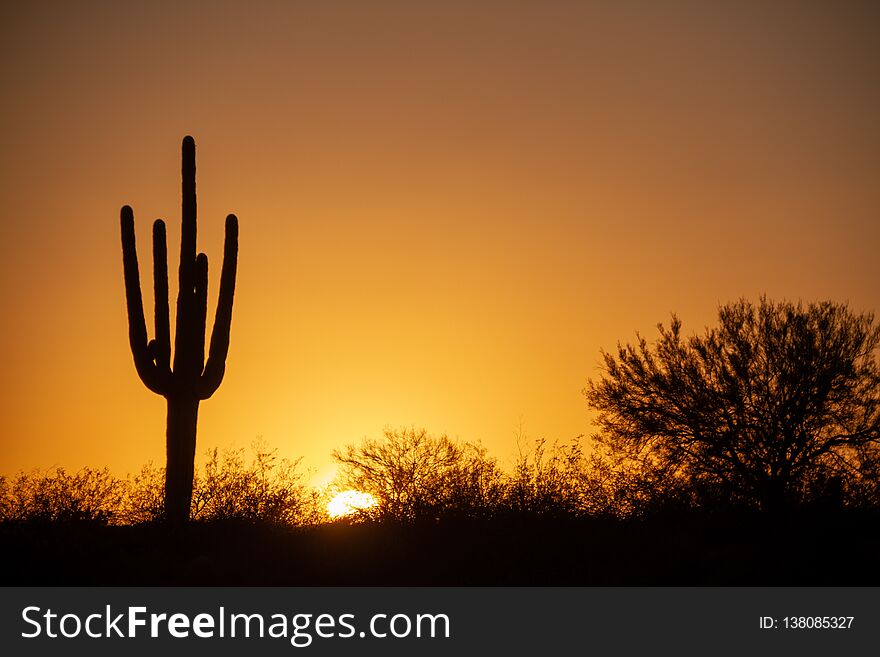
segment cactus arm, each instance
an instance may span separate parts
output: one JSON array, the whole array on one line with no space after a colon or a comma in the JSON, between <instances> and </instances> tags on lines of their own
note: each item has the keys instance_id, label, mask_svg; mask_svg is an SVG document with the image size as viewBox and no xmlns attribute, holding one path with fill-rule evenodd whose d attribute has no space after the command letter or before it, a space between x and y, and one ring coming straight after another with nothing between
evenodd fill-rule
<instances>
[{"instance_id":1,"label":"cactus arm","mask_svg":"<svg viewBox=\"0 0 880 657\"><path fill-rule=\"evenodd\" d=\"M137 373L147 388L153 392L163 395L167 392L164 380L154 362L148 342L139 275L135 237L133 210L128 206L123 206L120 217L123 257L123 263L129 331L129 340Z\"/></svg>"},{"instance_id":2,"label":"cactus arm","mask_svg":"<svg viewBox=\"0 0 880 657\"><path fill-rule=\"evenodd\" d=\"M196 259L194 301L194 343L195 352L193 357L196 371L200 377L205 361L205 342L207 307L208 267L208 259L204 253L200 253Z\"/></svg>"},{"instance_id":3,"label":"cactus arm","mask_svg":"<svg viewBox=\"0 0 880 657\"><path fill-rule=\"evenodd\" d=\"M215 392L221 383L225 372L225 363L229 347L233 302L237 268L238 240L238 220L234 214L229 214L226 219L224 252L218 302L211 339L208 358L199 385L198 391L200 399L207 399Z\"/></svg>"},{"instance_id":4,"label":"cactus arm","mask_svg":"<svg viewBox=\"0 0 880 657\"><path fill-rule=\"evenodd\" d=\"M155 338L152 349L156 366L163 375L170 376L170 355L171 351L170 338L169 299L166 238L165 223L161 220L155 220L153 227L154 307Z\"/></svg>"}]
</instances>

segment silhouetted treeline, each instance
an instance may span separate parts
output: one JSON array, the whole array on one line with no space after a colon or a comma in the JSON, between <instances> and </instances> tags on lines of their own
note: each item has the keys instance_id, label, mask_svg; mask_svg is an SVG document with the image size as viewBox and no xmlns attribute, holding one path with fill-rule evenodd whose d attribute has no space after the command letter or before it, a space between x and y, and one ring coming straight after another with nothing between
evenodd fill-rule
<instances>
[{"instance_id":1,"label":"silhouetted treeline","mask_svg":"<svg viewBox=\"0 0 880 657\"><path fill-rule=\"evenodd\" d=\"M676 317L652 344L643 338L604 355L601 377L587 384L585 399L598 412L595 435L560 443L524 440L513 463L501 463L482 446L413 428L393 429L333 453L341 469L334 484L319 490L309 487L298 465L259 445L249 461L241 451L210 452L206 465L195 474L190 514L195 524L164 523L164 471L151 465L132 477L119 479L106 470L32 472L0 480L0 558L19 567L3 571L3 584L439 585L625 585L874 585L880 577L875 561L880 547L880 330L871 314L855 314L844 305L775 303L762 298L757 305L742 301L719 308L719 326L686 338ZM377 503L335 522L328 518L327 501L348 488L372 495Z\"/></svg>"},{"instance_id":2,"label":"silhouetted treeline","mask_svg":"<svg viewBox=\"0 0 880 657\"><path fill-rule=\"evenodd\" d=\"M832 496L820 485L784 514L769 513L753 502L723 497L724 491L655 468L637 469L628 460L621 468L607 452L585 449L578 440L559 445L536 440L505 469L485 449L415 429L401 429L347 448L337 456L343 468L336 486L321 492L308 487L296 463L279 459L273 451L259 446L249 460L241 450L221 454L213 450L195 480L192 512L196 522L181 526L162 521L164 480L161 469L149 466L133 477L118 479L107 470L36 472L0 480L0 559L16 567L4 569L0 581L4 585L845 585L878 584L877 553L880 548L880 514L876 502L876 478L861 477L862 487L835 486ZM377 507L338 521L329 521L325 505L334 491L348 486L373 493L379 501Z\"/></svg>"},{"instance_id":3,"label":"silhouetted treeline","mask_svg":"<svg viewBox=\"0 0 880 657\"><path fill-rule=\"evenodd\" d=\"M454 441L444 436L432 437L423 429L386 430L383 440L366 439L360 446L351 445L335 455L342 467L342 485L371 493L379 501L376 508L362 513L370 517L404 522L458 517L485 518L524 515L606 518L644 517L663 512L766 511L759 497L731 495L730 487L707 478L689 477L676 468L623 455L599 443L585 445L578 439L565 443L550 443L540 439L521 452L510 471L504 469L479 445ZM789 508L867 509L880 507L880 451L866 452L857 469L820 465L801 476L796 503Z\"/></svg>"},{"instance_id":4,"label":"silhouetted treeline","mask_svg":"<svg viewBox=\"0 0 880 657\"><path fill-rule=\"evenodd\" d=\"M568 518L643 518L659 513L744 511L761 510L755 499L731 497L726 488L701 479L687 479L675 471L620 458L598 444L587 450L581 440L553 444L539 438L521 449L513 464L505 468L483 446L430 435L424 428L387 429L381 439L369 439L335 453L341 469L336 483L324 489L311 488L297 462L279 458L276 451L257 444L249 461L242 449L223 452L213 449L195 477L191 514L196 521L230 520L300 526L329 522L326 505L336 491L352 488L375 496L377 506L354 513L344 521L411 523L460 519L500 519L521 516ZM164 513L164 470L150 464L125 479L114 476L108 469L85 468L72 474L61 468L0 477L0 522L86 522L119 525L161 521ZM855 476L846 477L817 468L800 491L798 508L865 509L880 508L880 463L875 454Z\"/></svg>"},{"instance_id":5,"label":"silhouetted treeline","mask_svg":"<svg viewBox=\"0 0 880 657\"><path fill-rule=\"evenodd\" d=\"M164 519L165 478L163 469L148 463L135 475L123 479L115 476L107 469L84 468L72 474L61 468L23 473L11 478L0 477L0 520L7 522L63 522L80 521L102 524L120 525L158 522ZM294 525L314 523L326 517L324 506L326 502L317 491L307 486L297 462L279 458L276 452L256 443L250 462L242 449L225 451L211 450L203 467L196 472L191 505L193 518L202 521L235 520Z\"/></svg>"}]
</instances>

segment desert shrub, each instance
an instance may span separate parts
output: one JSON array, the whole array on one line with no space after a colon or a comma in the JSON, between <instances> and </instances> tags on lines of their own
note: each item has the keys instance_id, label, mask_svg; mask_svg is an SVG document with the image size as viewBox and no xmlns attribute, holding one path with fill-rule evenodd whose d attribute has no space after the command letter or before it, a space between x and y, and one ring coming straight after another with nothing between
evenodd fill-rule
<instances>
[{"instance_id":1,"label":"desert shrub","mask_svg":"<svg viewBox=\"0 0 880 657\"><path fill-rule=\"evenodd\" d=\"M119 514L125 494L125 482L114 477L107 468L100 469L84 468L74 473L67 472L64 468L59 467L51 470L23 472L10 479L3 477L0 486L0 512L3 521L18 522L59 522L86 521L107 524L121 521Z\"/></svg>"},{"instance_id":2,"label":"desert shrub","mask_svg":"<svg viewBox=\"0 0 880 657\"><path fill-rule=\"evenodd\" d=\"M486 448L479 444L465 443L459 445L459 458L455 465L449 469L446 478L446 487L444 503L444 512L448 515L454 515L470 517L488 517L496 513L503 505L507 490L507 479L495 458L489 456Z\"/></svg>"},{"instance_id":3,"label":"desert shrub","mask_svg":"<svg viewBox=\"0 0 880 657\"><path fill-rule=\"evenodd\" d=\"M525 450L520 444L520 451L512 473L508 481L506 501L509 508L514 511L541 514L577 514L585 509L587 485L587 460L577 439L570 443L554 443L549 445L545 439L537 439L531 449Z\"/></svg>"},{"instance_id":4,"label":"desert shrub","mask_svg":"<svg viewBox=\"0 0 880 657\"><path fill-rule=\"evenodd\" d=\"M637 517L660 511L693 509L716 502L718 494L709 483L684 476L676 468L644 459L638 459L610 450L602 444L594 441L584 446L579 437L571 441L549 443L544 439L536 439L528 450L520 444L520 451L512 472L508 477L504 506L509 512L551 516L580 517Z\"/></svg>"},{"instance_id":5,"label":"desert shrub","mask_svg":"<svg viewBox=\"0 0 880 657\"><path fill-rule=\"evenodd\" d=\"M228 450L221 453L216 448L208 452L208 459L203 468L196 473L192 505L192 517L197 520L241 520L291 524L301 524L311 520L316 512L316 501L303 481L304 477L298 470L299 460L292 461L278 457L276 449L268 449L260 443L254 445L254 455L250 462L246 461L243 449Z\"/></svg>"},{"instance_id":6,"label":"desert shrub","mask_svg":"<svg viewBox=\"0 0 880 657\"><path fill-rule=\"evenodd\" d=\"M686 495L668 475L611 460L607 454L595 450L587 453L578 438L567 443L551 443L540 439L521 449L511 472L505 472L481 445L450 440L447 436L434 437L423 429L408 428L400 430L386 429L381 439L366 439L359 445L351 445L333 454L341 467L338 489L350 488L371 494L377 501L376 507L363 513L366 517L407 521L459 517L482 518L521 514L562 517L635 515L646 512L664 495L674 492L679 496Z\"/></svg>"},{"instance_id":7,"label":"desert shrub","mask_svg":"<svg viewBox=\"0 0 880 657\"><path fill-rule=\"evenodd\" d=\"M290 460L278 457L276 449L269 449L259 441L253 445L250 462L246 457L245 450L240 448L222 451L215 448L207 451L205 464L195 471L191 516L196 521L212 521L235 520L301 525L321 521L326 503L320 492L304 484L304 475L298 470L299 460ZM127 479L126 495L121 516L130 524L158 521L164 518L165 470L150 463L144 466L138 474Z\"/></svg>"},{"instance_id":8,"label":"desert shrub","mask_svg":"<svg viewBox=\"0 0 880 657\"><path fill-rule=\"evenodd\" d=\"M127 524L135 524L158 521L164 518L164 500L165 470L156 466L151 462L142 467L136 475L128 477L126 481L126 494L121 515Z\"/></svg>"},{"instance_id":9,"label":"desert shrub","mask_svg":"<svg viewBox=\"0 0 880 657\"><path fill-rule=\"evenodd\" d=\"M373 495L377 501L377 507L369 513L380 518L404 521L433 519L453 515L486 515L503 496L503 480L497 464L481 446L455 441L444 435L436 438L423 429L408 428L399 430L386 429L382 439L366 439L359 445L349 445L342 451L334 451L334 457L341 466L340 487L354 489Z\"/></svg>"}]
</instances>

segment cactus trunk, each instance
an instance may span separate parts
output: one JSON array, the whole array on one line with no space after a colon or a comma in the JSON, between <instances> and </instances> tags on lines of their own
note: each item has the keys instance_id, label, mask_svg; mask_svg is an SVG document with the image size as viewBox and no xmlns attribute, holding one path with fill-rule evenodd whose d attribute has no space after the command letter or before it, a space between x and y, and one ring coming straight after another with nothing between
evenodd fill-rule
<instances>
[{"instance_id":1,"label":"cactus trunk","mask_svg":"<svg viewBox=\"0 0 880 657\"><path fill-rule=\"evenodd\" d=\"M224 251L218 302L207 361L205 355L208 271L208 260L204 253L196 254L196 233L195 143L191 137L185 137L182 148L182 224L175 343L172 369L169 314L166 230L162 220L157 220L153 227L155 314L155 339L148 341L141 293L135 240L133 211L126 205L121 210L123 264L129 327L129 339L137 373L148 389L165 397L167 402L165 514L168 521L178 523L188 521L191 504L199 401L209 398L222 382L228 350L237 264L238 240L238 222L234 214L227 215Z\"/></svg>"},{"instance_id":2,"label":"cactus trunk","mask_svg":"<svg viewBox=\"0 0 880 657\"><path fill-rule=\"evenodd\" d=\"M179 399L171 397L167 402L166 456L167 460L165 488L166 504L166 519L174 523L183 523L189 518L192 498L197 424L199 399Z\"/></svg>"}]
</instances>

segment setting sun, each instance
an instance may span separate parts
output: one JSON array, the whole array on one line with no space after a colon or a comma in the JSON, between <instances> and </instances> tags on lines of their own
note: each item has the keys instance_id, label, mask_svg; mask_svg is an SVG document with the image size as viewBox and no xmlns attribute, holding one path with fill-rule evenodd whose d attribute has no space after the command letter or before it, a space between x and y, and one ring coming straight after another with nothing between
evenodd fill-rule
<instances>
[{"instance_id":1,"label":"setting sun","mask_svg":"<svg viewBox=\"0 0 880 657\"><path fill-rule=\"evenodd\" d=\"M328 515L334 519L354 514L354 513L377 506L377 501L373 495L364 492L353 490L347 490L339 493L328 503L327 508Z\"/></svg>"}]
</instances>

